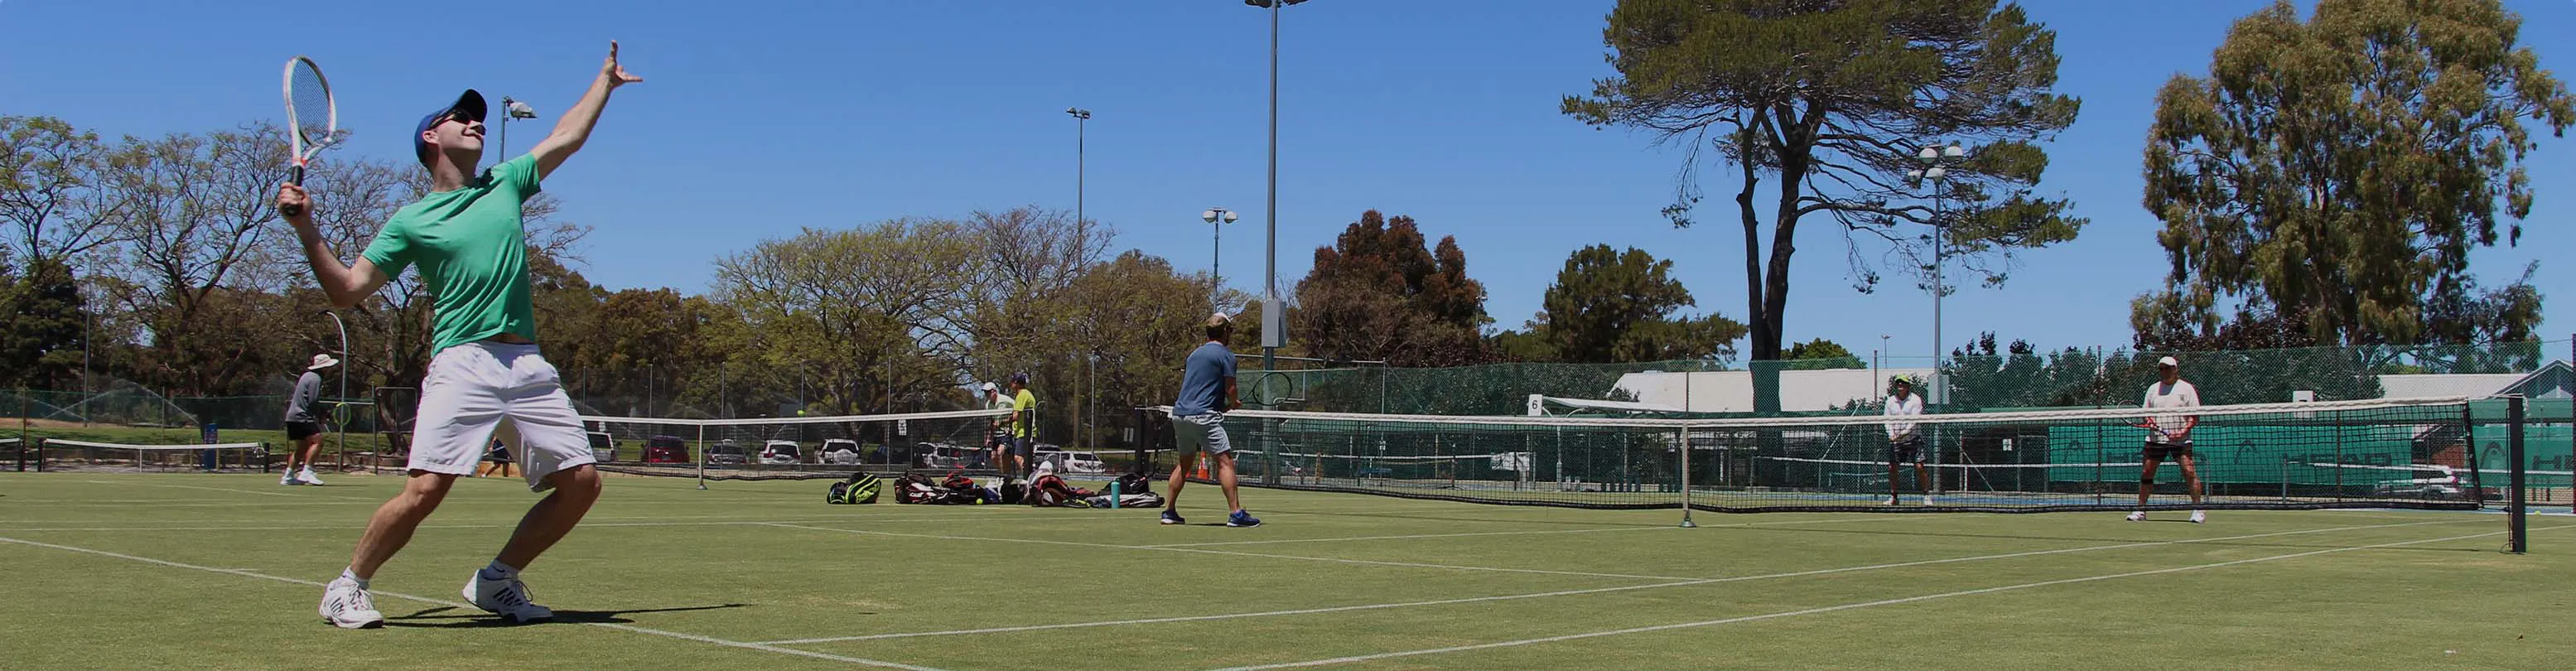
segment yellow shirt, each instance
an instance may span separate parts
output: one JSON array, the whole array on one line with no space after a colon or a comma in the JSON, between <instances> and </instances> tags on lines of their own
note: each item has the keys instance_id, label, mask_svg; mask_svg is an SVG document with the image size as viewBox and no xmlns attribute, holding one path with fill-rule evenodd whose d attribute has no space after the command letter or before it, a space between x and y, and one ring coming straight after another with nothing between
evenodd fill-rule
<instances>
[{"instance_id":1,"label":"yellow shirt","mask_svg":"<svg viewBox=\"0 0 2576 671\"><path fill-rule=\"evenodd\" d=\"M1013 405L1012 436L1026 438L1033 436L1034 412L1037 402L1032 392L1024 387L1017 392Z\"/></svg>"}]
</instances>

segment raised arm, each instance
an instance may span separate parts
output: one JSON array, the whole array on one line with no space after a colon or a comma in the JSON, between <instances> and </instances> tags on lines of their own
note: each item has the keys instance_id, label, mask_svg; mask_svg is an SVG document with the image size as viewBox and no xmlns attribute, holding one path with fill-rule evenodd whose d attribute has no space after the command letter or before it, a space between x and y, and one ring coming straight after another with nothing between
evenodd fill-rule
<instances>
[{"instance_id":1,"label":"raised arm","mask_svg":"<svg viewBox=\"0 0 2576 671\"><path fill-rule=\"evenodd\" d=\"M643 81L622 68L618 59L618 43L612 40L610 52L600 72L578 102L561 116L551 133L531 150L539 178L543 179L586 142L613 90L621 85Z\"/></svg>"},{"instance_id":2,"label":"raised arm","mask_svg":"<svg viewBox=\"0 0 2576 671\"><path fill-rule=\"evenodd\" d=\"M373 262L362 257L353 266L342 263L319 232L311 217L310 195L301 187L291 184L281 185L277 199L281 212L293 210L297 214L283 215L296 232L317 281L335 308L351 308L382 287L389 279Z\"/></svg>"}]
</instances>

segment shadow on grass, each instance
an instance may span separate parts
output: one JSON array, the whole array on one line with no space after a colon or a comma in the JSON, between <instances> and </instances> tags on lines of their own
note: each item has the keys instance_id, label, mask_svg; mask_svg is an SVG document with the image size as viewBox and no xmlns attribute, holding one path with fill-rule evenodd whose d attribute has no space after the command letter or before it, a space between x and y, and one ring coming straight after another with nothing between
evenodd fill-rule
<instances>
[{"instance_id":1,"label":"shadow on grass","mask_svg":"<svg viewBox=\"0 0 2576 671\"><path fill-rule=\"evenodd\" d=\"M523 626L497 615L463 609L450 606L423 609L408 615L387 618L386 625L390 627L450 628L478 628ZM622 616L630 614L698 611L740 608L746 604L734 603L704 606L596 611L572 610L555 610L552 622L574 624L611 623L624 624L634 622Z\"/></svg>"}]
</instances>

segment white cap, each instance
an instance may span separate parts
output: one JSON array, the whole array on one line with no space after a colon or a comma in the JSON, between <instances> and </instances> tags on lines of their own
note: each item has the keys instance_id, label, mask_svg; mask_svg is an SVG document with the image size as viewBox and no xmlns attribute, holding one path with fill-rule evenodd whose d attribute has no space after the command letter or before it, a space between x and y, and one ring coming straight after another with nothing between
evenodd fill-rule
<instances>
[{"instance_id":1,"label":"white cap","mask_svg":"<svg viewBox=\"0 0 2576 671\"><path fill-rule=\"evenodd\" d=\"M998 387L994 382L982 382L981 389L986 392L994 392L998 391Z\"/></svg>"},{"instance_id":2,"label":"white cap","mask_svg":"<svg viewBox=\"0 0 2576 671\"><path fill-rule=\"evenodd\" d=\"M307 370L318 370L331 367L341 363L326 353L314 355Z\"/></svg>"},{"instance_id":3,"label":"white cap","mask_svg":"<svg viewBox=\"0 0 2576 671\"><path fill-rule=\"evenodd\" d=\"M2177 359L2171 356L2163 356L2158 361L2158 366L2165 366L2178 367L2178 363Z\"/></svg>"}]
</instances>

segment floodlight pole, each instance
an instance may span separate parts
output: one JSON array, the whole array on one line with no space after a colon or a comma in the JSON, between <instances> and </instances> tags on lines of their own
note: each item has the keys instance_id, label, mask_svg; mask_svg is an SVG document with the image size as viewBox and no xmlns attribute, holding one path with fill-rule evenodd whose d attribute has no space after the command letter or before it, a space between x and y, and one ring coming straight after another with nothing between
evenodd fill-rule
<instances>
[{"instance_id":1,"label":"floodlight pole","mask_svg":"<svg viewBox=\"0 0 2576 671\"><path fill-rule=\"evenodd\" d=\"M1270 76L1270 96L1268 141L1269 145L1267 235L1263 305L1263 371L1275 370L1277 348L1285 343L1284 334L1273 331L1273 325L1284 329L1285 320L1283 309L1278 300L1276 272L1278 208L1277 201L1278 147L1278 85L1280 29L1280 11L1284 6L1301 3L1307 0L1245 0L1247 5L1267 9L1271 15Z\"/></svg>"},{"instance_id":2,"label":"floodlight pole","mask_svg":"<svg viewBox=\"0 0 2576 671\"><path fill-rule=\"evenodd\" d=\"M335 324L339 339L338 353L343 359L338 365L338 402L334 405L333 422L337 436L337 450L335 454L335 463L345 471L346 431L346 419L340 415L345 412L349 398L347 391L347 372L353 358L350 354L344 321L332 310L320 310L322 314L330 317ZM300 446L291 446L288 448L300 450Z\"/></svg>"}]
</instances>

